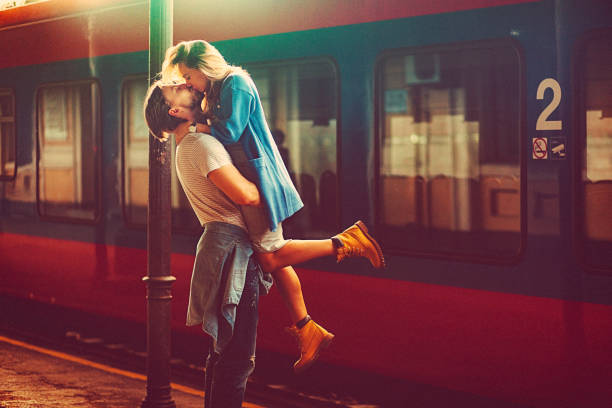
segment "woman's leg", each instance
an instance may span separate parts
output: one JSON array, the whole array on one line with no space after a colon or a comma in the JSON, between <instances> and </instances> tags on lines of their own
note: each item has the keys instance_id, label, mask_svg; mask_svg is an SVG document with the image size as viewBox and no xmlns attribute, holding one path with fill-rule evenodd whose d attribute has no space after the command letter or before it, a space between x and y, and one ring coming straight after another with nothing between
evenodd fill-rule
<instances>
[{"instance_id":1,"label":"woman's leg","mask_svg":"<svg viewBox=\"0 0 612 408\"><path fill-rule=\"evenodd\" d=\"M292 334L298 341L298 345L300 352L300 357L294 364L294 371L297 373L301 372L310 366L317 358L321 350L329 346L335 336L316 323L308 316L302 293L300 281L293 267L289 266L274 270L272 273L275 279L275 282L288 309L294 324L285 330Z\"/></svg>"},{"instance_id":2,"label":"woman's leg","mask_svg":"<svg viewBox=\"0 0 612 408\"><path fill-rule=\"evenodd\" d=\"M285 304L289 312L291 320L294 324L306 318L307 314L307 310L305 304L301 287L300 281L294 269L290 266L286 266L275 270L271 272Z\"/></svg>"},{"instance_id":3,"label":"woman's leg","mask_svg":"<svg viewBox=\"0 0 612 408\"><path fill-rule=\"evenodd\" d=\"M335 251L331 239L325 240L290 240L280 249L274 252L262 253L257 254L258 260L266 272L270 272L273 276L288 309L293 323L297 323L307 316L307 311L302 292L300 281L294 269L291 265L303 262L323 256L334 255Z\"/></svg>"},{"instance_id":4,"label":"woman's leg","mask_svg":"<svg viewBox=\"0 0 612 408\"><path fill-rule=\"evenodd\" d=\"M258 254L258 260L266 272L274 273L276 270L293 265L324 256L335 255L336 251L331 239L324 240L290 240L281 248L274 252L264 252Z\"/></svg>"}]
</instances>

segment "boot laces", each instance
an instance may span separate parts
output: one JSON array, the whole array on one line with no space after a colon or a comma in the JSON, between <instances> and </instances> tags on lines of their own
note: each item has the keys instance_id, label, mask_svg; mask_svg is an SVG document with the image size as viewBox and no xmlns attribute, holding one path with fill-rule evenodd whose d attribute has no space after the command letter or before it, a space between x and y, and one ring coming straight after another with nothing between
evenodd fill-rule
<instances>
[{"instance_id":1,"label":"boot laces","mask_svg":"<svg viewBox=\"0 0 612 408\"><path fill-rule=\"evenodd\" d=\"M345 256L349 257L358 256L363 256L364 252L364 248L355 246L346 246L344 249Z\"/></svg>"}]
</instances>

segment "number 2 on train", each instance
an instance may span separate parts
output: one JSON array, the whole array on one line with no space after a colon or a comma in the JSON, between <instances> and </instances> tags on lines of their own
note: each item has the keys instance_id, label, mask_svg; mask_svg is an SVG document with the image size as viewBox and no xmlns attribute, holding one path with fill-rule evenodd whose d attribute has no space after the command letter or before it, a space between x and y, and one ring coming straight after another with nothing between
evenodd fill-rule
<instances>
[{"instance_id":1,"label":"number 2 on train","mask_svg":"<svg viewBox=\"0 0 612 408\"><path fill-rule=\"evenodd\" d=\"M536 123L536 130L541 130L545 131L552 130L562 130L562 120L548 120L550 114L560 105L562 91L558 82L552 78L546 78L540 82L537 91L537 100L543 100L546 89L550 88L553 92L553 97L551 101L540 114Z\"/></svg>"}]
</instances>

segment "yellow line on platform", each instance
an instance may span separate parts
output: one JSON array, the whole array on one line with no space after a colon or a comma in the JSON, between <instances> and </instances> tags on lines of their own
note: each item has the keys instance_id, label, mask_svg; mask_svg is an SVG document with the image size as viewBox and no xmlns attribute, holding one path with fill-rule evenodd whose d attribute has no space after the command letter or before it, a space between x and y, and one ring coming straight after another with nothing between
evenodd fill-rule
<instances>
[{"instance_id":1,"label":"yellow line on platform","mask_svg":"<svg viewBox=\"0 0 612 408\"><path fill-rule=\"evenodd\" d=\"M146 376L128 371L112 367L60 352L32 345L27 343L1 336L0 337L0 341L31 350L44 354L83 365L95 368L100 370L130 378L144 381L148 380ZM171 388L178 391L193 395L203 397L205 392L175 383L171 383ZM265 407L244 401L243 407L254 408L265 408Z\"/></svg>"}]
</instances>

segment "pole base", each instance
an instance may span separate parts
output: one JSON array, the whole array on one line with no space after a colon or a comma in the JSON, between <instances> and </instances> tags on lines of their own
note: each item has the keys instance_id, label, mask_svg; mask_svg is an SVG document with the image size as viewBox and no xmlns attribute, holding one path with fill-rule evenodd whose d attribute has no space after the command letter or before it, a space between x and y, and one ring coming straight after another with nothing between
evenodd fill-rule
<instances>
[{"instance_id":1,"label":"pole base","mask_svg":"<svg viewBox=\"0 0 612 408\"><path fill-rule=\"evenodd\" d=\"M140 406L142 408L176 408L176 404L175 403L172 399L173 398L169 397L166 399L156 399L154 400L147 397L145 397Z\"/></svg>"}]
</instances>

